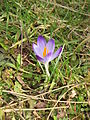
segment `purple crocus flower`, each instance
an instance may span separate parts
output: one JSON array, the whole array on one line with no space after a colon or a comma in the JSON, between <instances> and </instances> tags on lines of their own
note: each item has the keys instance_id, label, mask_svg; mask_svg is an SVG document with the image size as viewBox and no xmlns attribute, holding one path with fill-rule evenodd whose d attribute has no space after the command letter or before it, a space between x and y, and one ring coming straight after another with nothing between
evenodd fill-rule
<instances>
[{"instance_id":1,"label":"purple crocus flower","mask_svg":"<svg viewBox=\"0 0 90 120\"><path fill-rule=\"evenodd\" d=\"M55 44L55 43L53 39L50 39L46 44L46 40L43 38L44 37L40 35L37 40L37 45L33 43L32 47L33 45L33 49L36 55L37 59L45 65L46 72L49 77L50 75L48 68L49 62L56 58L57 56L61 55L63 49L61 46L54 54Z\"/></svg>"},{"instance_id":2,"label":"purple crocus flower","mask_svg":"<svg viewBox=\"0 0 90 120\"><path fill-rule=\"evenodd\" d=\"M61 53L62 53L62 47L60 47L54 54L55 44L55 43L53 39L50 39L46 44L46 41L43 36L40 35L37 40L37 45L33 43L32 47L33 45L33 49L36 55L37 59L41 62L45 64L47 63L47 64L54 59Z\"/></svg>"}]
</instances>

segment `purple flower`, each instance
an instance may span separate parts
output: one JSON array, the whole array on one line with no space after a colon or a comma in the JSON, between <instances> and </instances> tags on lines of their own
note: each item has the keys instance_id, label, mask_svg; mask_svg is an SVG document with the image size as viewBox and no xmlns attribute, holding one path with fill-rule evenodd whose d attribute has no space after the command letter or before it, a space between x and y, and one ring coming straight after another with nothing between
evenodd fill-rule
<instances>
[{"instance_id":1,"label":"purple flower","mask_svg":"<svg viewBox=\"0 0 90 120\"><path fill-rule=\"evenodd\" d=\"M46 41L43 36L40 35L37 40L37 45L33 43L32 47L33 46L34 53L35 51L36 56L39 61L45 63L43 64L48 63L54 59L61 53L62 53L62 47L60 47L54 54L55 44L55 43L53 39L50 39L46 44Z\"/></svg>"}]
</instances>

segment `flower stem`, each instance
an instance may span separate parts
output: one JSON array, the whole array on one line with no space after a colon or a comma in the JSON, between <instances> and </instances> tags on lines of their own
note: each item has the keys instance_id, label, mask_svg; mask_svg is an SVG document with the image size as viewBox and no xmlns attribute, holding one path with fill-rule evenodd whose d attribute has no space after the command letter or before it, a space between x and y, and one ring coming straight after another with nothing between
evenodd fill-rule
<instances>
[{"instance_id":1,"label":"flower stem","mask_svg":"<svg viewBox=\"0 0 90 120\"><path fill-rule=\"evenodd\" d=\"M49 67L48 63L45 63L46 74L47 74L49 78L50 76L50 72L49 74L48 65Z\"/></svg>"}]
</instances>

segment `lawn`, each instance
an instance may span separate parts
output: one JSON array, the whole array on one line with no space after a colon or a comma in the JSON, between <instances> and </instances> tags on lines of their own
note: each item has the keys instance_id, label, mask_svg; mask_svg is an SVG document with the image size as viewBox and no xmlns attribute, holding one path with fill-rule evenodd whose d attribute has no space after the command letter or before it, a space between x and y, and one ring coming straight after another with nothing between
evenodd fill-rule
<instances>
[{"instance_id":1,"label":"lawn","mask_svg":"<svg viewBox=\"0 0 90 120\"><path fill-rule=\"evenodd\" d=\"M0 0L0 120L89 120L90 114L90 53L90 0ZM56 58L48 62L48 66L43 62L38 60L34 49L33 48L33 44L38 45L37 39L41 36L48 42L51 38L55 43L55 52L62 47L62 51L58 54ZM43 53L43 58L45 58L49 51L45 46L44 50L38 51Z\"/></svg>"}]
</instances>

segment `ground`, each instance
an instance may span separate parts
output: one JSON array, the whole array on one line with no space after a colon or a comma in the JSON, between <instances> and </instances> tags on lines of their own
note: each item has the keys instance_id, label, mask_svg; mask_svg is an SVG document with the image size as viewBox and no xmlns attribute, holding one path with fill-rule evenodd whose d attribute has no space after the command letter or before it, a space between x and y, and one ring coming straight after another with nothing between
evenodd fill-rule
<instances>
[{"instance_id":1,"label":"ground","mask_svg":"<svg viewBox=\"0 0 90 120\"><path fill-rule=\"evenodd\" d=\"M87 120L90 116L89 112L90 98L89 88L90 84L90 27L89 25L90 21L89 17L90 17L90 0L1 0L0 3L0 120ZM42 35L47 41L51 38L55 40L55 52L60 46L64 46L63 52L60 59L59 57L54 60L50 62L49 67L50 77L47 76L44 65L38 62L34 52L32 48L32 43L36 43L39 35Z\"/></svg>"}]
</instances>

